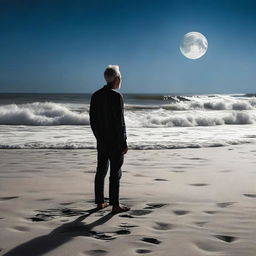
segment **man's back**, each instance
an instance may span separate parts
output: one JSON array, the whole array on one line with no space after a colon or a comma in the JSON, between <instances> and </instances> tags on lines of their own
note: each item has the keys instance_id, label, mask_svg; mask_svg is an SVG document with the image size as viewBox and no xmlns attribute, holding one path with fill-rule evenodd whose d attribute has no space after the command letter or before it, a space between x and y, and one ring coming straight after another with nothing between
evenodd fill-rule
<instances>
[{"instance_id":1,"label":"man's back","mask_svg":"<svg viewBox=\"0 0 256 256\"><path fill-rule=\"evenodd\" d=\"M98 143L113 149L117 149L122 150L127 147L126 138L126 129L124 117L124 106L123 99L121 94L113 90L110 85L105 85L100 89L93 93L91 97L90 108L90 124L95 137L96 137Z\"/></svg>"},{"instance_id":2,"label":"man's back","mask_svg":"<svg viewBox=\"0 0 256 256\"><path fill-rule=\"evenodd\" d=\"M90 113L90 124L93 132L97 140L97 166L95 178L95 202L97 205L97 209L102 209L108 206L108 202L105 202L104 191L104 183L110 162L109 193L109 204L113 206L111 211L114 214L130 210L130 208L126 206L121 206L119 202L119 191L120 181L122 174L122 167L124 159L124 155L127 153L128 149L126 141L126 130L124 116L124 107L122 95L113 89L119 89L121 85L121 74L118 65L108 65L104 72L104 77L107 83L107 84L92 94L91 98L89 115Z\"/></svg>"}]
</instances>

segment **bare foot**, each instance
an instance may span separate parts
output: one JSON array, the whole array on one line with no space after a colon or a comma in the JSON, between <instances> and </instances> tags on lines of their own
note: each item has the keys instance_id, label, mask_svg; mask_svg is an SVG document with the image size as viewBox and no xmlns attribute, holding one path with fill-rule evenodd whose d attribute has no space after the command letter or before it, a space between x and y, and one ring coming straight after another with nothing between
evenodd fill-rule
<instances>
[{"instance_id":1,"label":"bare foot","mask_svg":"<svg viewBox=\"0 0 256 256\"><path fill-rule=\"evenodd\" d=\"M114 214L115 214L128 211L130 210L130 208L126 206L122 206L118 205L119 206L113 206L111 213Z\"/></svg>"},{"instance_id":2,"label":"bare foot","mask_svg":"<svg viewBox=\"0 0 256 256\"><path fill-rule=\"evenodd\" d=\"M95 209L100 210L109 206L110 205L106 202L98 204L97 203L97 208Z\"/></svg>"}]
</instances>

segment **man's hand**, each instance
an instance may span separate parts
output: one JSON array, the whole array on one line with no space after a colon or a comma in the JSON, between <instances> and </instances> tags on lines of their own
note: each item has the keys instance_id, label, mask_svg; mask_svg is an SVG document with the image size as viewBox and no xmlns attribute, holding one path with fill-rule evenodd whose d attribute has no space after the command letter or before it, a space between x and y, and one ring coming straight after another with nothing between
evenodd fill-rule
<instances>
[{"instance_id":1,"label":"man's hand","mask_svg":"<svg viewBox=\"0 0 256 256\"><path fill-rule=\"evenodd\" d=\"M126 147L122 152L122 154L126 154L128 150L128 147Z\"/></svg>"}]
</instances>

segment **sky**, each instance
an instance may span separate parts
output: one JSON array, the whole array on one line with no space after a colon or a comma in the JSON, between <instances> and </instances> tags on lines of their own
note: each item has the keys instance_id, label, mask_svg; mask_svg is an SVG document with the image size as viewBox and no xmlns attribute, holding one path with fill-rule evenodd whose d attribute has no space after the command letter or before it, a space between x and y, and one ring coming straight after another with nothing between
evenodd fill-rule
<instances>
[{"instance_id":1,"label":"sky","mask_svg":"<svg viewBox=\"0 0 256 256\"><path fill-rule=\"evenodd\" d=\"M61 93L91 93L100 88L105 84L103 73L108 64L119 65L122 77L121 93L127 93L252 93L256 93L256 1L240 0L195 0L191 1L153 0L42 0L0 0L0 92ZM181 54L179 47L184 34L192 31L201 32L208 39L208 49L203 57L196 59L188 59Z\"/></svg>"}]
</instances>

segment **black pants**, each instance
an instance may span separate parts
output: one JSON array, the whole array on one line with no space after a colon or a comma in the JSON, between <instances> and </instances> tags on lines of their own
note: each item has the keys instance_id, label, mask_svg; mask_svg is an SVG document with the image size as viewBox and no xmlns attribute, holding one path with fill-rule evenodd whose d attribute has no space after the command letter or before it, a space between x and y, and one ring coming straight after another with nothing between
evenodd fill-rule
<instances>
[{"instance_id":1,"label":"black pants","mask_svg":"<svg viewBox=\"0 0 256 256\"><path fill-rule=\"evenodd\" d=\"M97 168L95 178L95 204L104 203L104 183L105 177L107 173L110 161L110 166L109 189L109 205L119 205L119 194L120 180L122 175L122 171L121 167L124 161L124 155L120 152L122 151L102 145L99 143L97 143Z\"/></svg>"}]
</instances>

